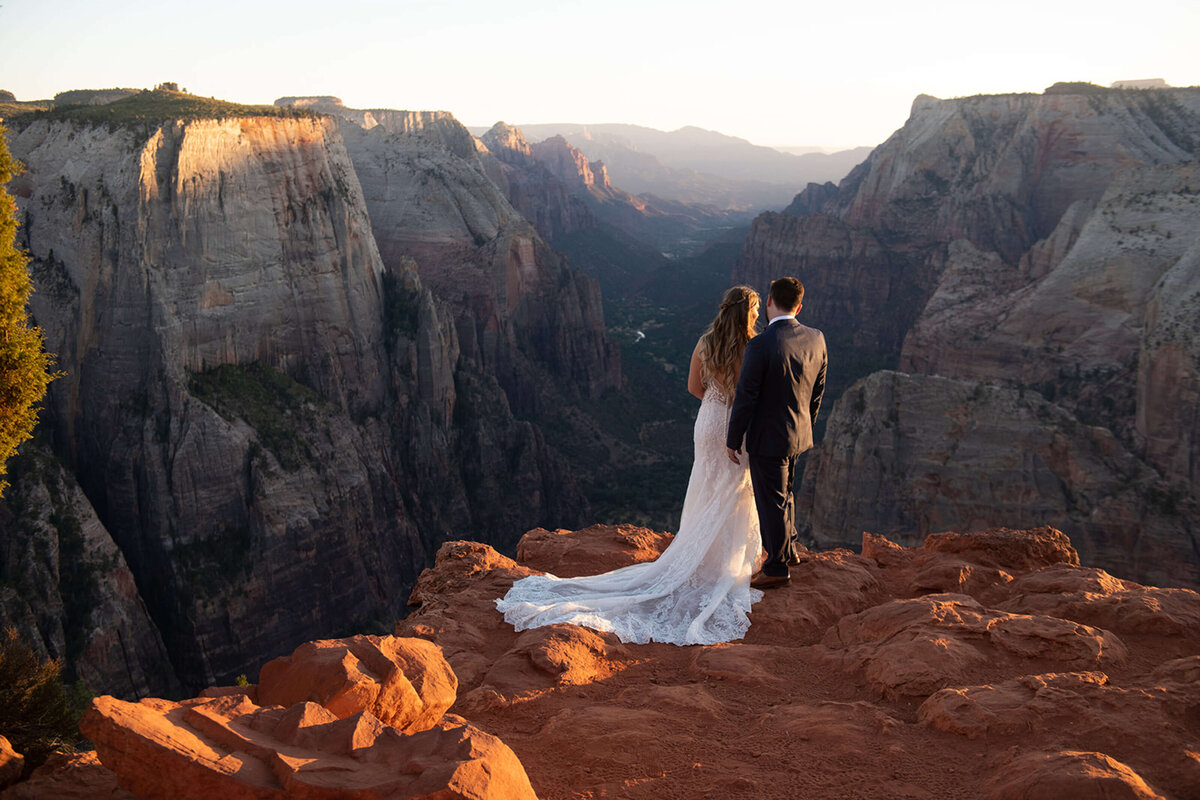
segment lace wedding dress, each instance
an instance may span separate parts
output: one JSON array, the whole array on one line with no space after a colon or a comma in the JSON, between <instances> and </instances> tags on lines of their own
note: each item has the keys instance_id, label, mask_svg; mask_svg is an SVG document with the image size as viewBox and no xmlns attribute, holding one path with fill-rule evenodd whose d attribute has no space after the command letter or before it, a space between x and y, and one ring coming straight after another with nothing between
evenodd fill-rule
<instances>
[{"instance_id":1,"label":"lace wedding dress","mask_svg":"<svg viewBox=\"0 0 1200 800\"><path fill-rule=\"evenodd\" d=\"M748 586L762 544L746 460L739 466L728 459L725 442L730 400L714 384L706 390L694 427L695 456L677 536L659 558L598 575L565 579L550 575L531 576L516 581L505 597L496 601L497 608L518 631L558 623L571 623L615 634L625 643L713 644L741 639L749 627L748 612L763 593Z\"/></svg>"}]
</instances>

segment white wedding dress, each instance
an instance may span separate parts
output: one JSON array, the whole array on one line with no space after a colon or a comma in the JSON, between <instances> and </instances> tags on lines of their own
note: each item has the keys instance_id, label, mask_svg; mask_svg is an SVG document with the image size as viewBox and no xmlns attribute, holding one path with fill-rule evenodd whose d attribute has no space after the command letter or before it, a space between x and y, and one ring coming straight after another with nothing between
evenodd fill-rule
<instances>
[{"instance_id":1,"label":"white wedding dress","mask_svg":"<svg viewBox=\"0 0 1200 800\"><path fill-rule=\"evenodd\" d=\"M730 401L714 384L707 389L694 426L695 456L677 536L657 560L624 567L604 574L565 579L547 574L518 579L504 598L496 600L497 608L518 631L559 623L570 623L616 634L621 641L631 643L713 644L741 639L749 627L750 606L763 596L748 584L762 545L746 459L739 466L728 459L725 443Z\"/></svg>"}]
</instances>

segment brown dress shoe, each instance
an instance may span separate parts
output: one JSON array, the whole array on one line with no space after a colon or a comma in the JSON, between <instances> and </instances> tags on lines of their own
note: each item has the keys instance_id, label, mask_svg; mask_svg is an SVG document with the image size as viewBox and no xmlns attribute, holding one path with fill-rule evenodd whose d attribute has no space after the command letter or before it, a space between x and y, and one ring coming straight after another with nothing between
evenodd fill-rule
<instances>
[{"instance_id":1,"label":"brown dress shoe","mask_svg":"<svg viewBox=\"0 0 1200 800\"><path fill-rule=\"evenodd\" d=\"M773 576L765 575L760 572L751 578L750 587L762 590L778 587L790 583L790 576Z\"/></svg>"}]
</instances>

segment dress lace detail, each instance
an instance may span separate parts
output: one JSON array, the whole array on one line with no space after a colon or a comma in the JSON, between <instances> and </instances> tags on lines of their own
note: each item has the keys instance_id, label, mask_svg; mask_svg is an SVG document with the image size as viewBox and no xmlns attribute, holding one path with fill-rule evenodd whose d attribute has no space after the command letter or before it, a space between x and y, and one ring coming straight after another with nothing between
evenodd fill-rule
<instances>
[{"instance_id":1,"label":"dress lace detail","mask_svg":"<svg viewBox=\"0 0 1200 800\"><path fill-rule=\"evenodd\" d=\"M749 581L761 544L748 469L728 460L725 444L730 399L714 384L706 390L694 427L695 459L683 507L679 530L673 542L656 561L636 564L599 575L565 579L550 575L532 576L516 581L505 597L496 601L497 608L518 631L558 623L570 623L614 633L625 643L667 642L680 645L720 643L741 639L749 626L748 612L763 593L750 588Z\"/></svg>"}]
</instances>

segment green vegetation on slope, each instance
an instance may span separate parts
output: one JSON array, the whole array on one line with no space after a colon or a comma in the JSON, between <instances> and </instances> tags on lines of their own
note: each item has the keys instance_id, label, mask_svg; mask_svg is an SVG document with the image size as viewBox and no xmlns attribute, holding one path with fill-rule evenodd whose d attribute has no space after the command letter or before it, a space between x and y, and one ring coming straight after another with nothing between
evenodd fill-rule
<instances>
[{"instance_id":1,"label":"green vegetation on slope","mask_svg":"<svg viewBox=\"0 0 1200 800\"><path fill-rule=\"evenodd\" d=\"M314 392L277 369L257 363L245 365L228 364L191 375L189 389L196 398L209 405L227 419L241 418L256 432L258 439L275 457L285 470L292 471L312 462L314 458L304 437L304 433L314 431L320 399Z\"/></svg>"},{"instance_id":2,"label":"green vegetation on slope","mask_svg":"<svg viewBox=\"0 0 1200 800\"><path fill-rule=\"evenodd\" d=\"M83 695L70 693L60 680L60 664L56 661L42 662L34 651L20 636L15 628L9 627L0 634L0 730L16 751L27 757L26 769L41 764L52 751L70 749L79 738L77 726L83 703Z\"/></svg>"}]
</instances>

